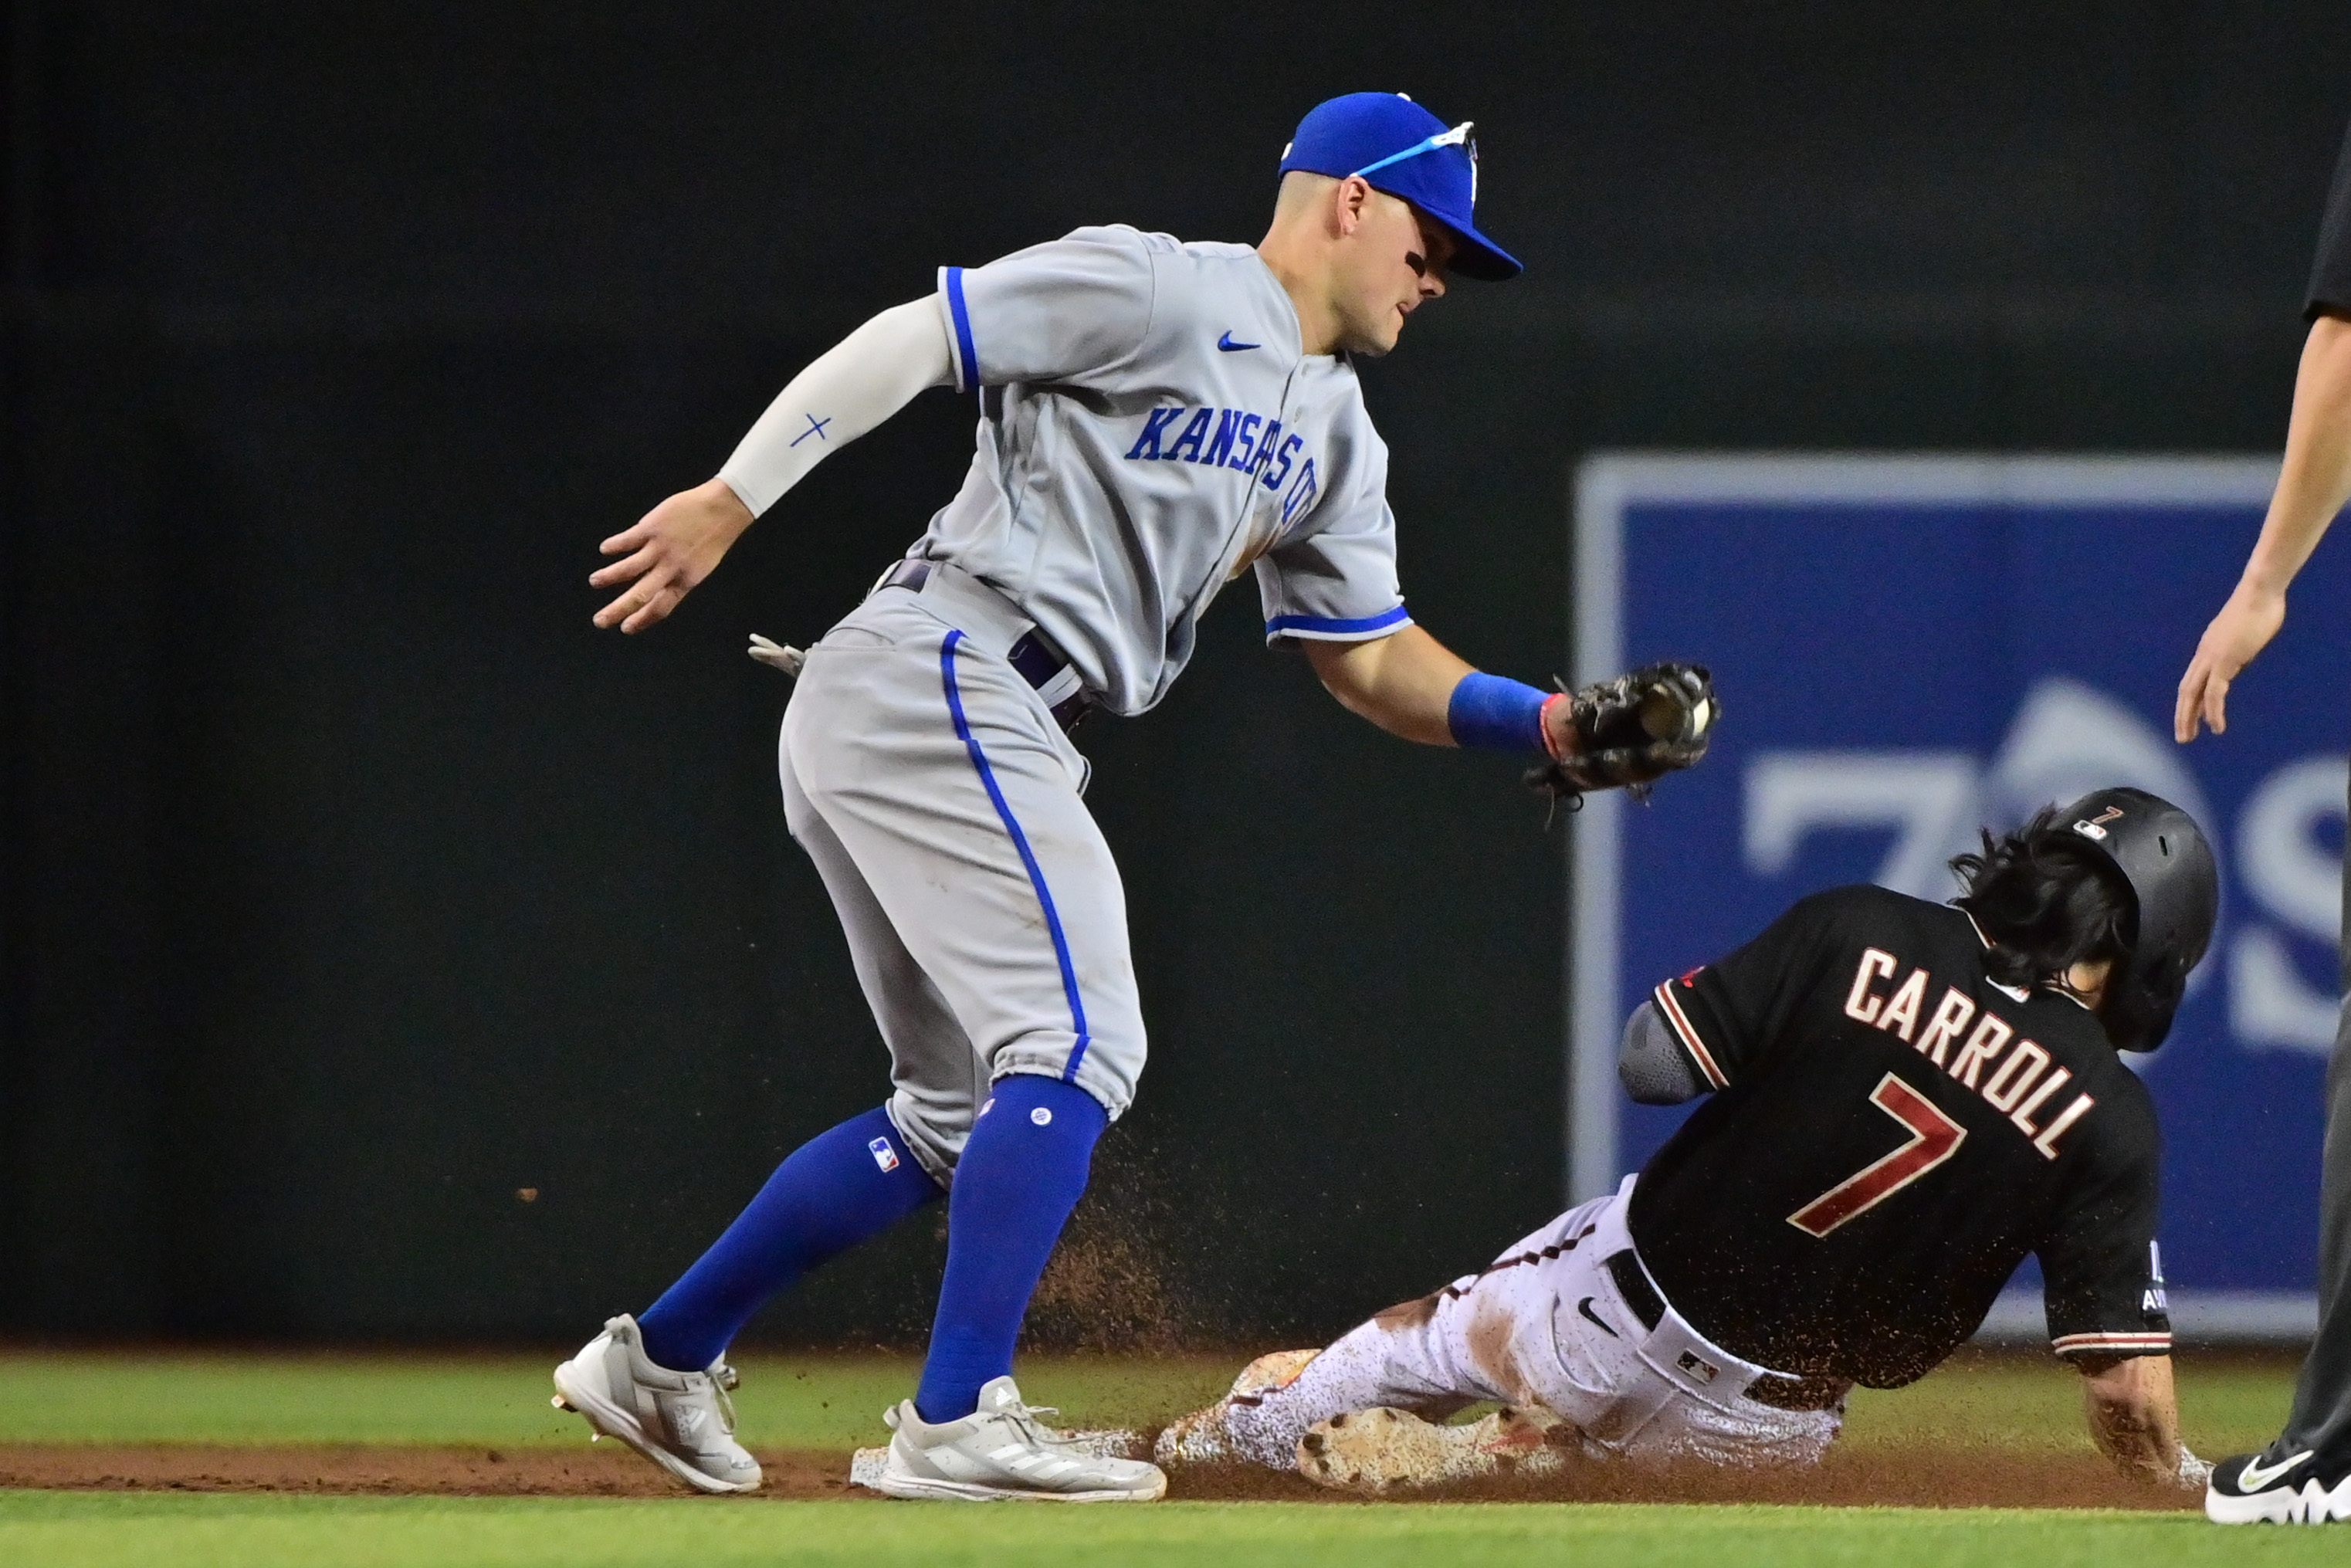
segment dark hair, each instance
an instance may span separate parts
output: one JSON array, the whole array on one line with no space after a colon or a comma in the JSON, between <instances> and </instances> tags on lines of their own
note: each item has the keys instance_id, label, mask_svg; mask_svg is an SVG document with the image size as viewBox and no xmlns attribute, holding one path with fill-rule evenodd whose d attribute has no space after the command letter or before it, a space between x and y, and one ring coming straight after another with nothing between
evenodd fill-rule
<instances>
[{"instance_id":1,"label":"dark hair","mask_svg":"<svg viewBox=\"0 0 2351 1568\"><path fill-rule=\"evenodd\" d=\"M1949 862L1967 891L1952 902L1973 916L1984 937L1993 945L1985 960L1993 979L2012 987L2031 987L2065 977L2075 963L2112 960L2119 981L2136 941L2137 904L2130 888L2106 857L2067 829L2057 826L2058 811L2052 807L2042 810L2020 828L1996 839L1988 830L1981 832L1981 853L1961 853Z\"/></svg>"}]
</instances>

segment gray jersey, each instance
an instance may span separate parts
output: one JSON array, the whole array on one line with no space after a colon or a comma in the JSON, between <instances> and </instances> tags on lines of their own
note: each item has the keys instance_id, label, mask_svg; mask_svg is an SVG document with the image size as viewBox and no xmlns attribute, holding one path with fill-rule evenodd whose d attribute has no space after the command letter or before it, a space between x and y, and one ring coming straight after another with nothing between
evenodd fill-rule
<instances>
[{"instance_id":1,"label":"gray jersey","mask_svg":"<svg viewBox=\"0 0 2351 1568\"><path fill-rule=\"evenodd\" d=\"M955 562L1001 591L1064 650L1091 694L1113 712L1138 714L1160 701L1192 653L1196 620L1224 583L1255 563L1270 639L1364 640L1409 624L1397 585L1394 517L1385 500L1386 450L1369 421L1354 371L1344 357L1304 355L1296 312L1281 286L1251 246L1188 243L1121 225L1086 228L977 268L943 267L940 290L960 388L982 391L977 454L964 485L911 554Z\"/></svg>"}]
</instances>

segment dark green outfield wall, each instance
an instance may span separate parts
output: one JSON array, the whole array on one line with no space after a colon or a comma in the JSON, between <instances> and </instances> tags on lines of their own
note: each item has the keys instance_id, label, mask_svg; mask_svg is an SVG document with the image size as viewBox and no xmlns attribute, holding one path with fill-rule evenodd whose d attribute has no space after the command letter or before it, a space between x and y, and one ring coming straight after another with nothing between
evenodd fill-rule
<instances>
[{"instance_id":1,"label":"dark green outfield wall","mask_svg":"<svg viewBox=\"0 0 2351 1568\"><path fill-rule=\"evenodd\" d=\"M968 449L970 407L940 393L817 475L655 635L626 643L589 628L593 542L713 466L789 371L872 310L927 290L932 274L1096 220L1253 239L1289 124L1330 92L1398 86L1482 131L1487 225L1531 263L1522 284L1460 290L1366 379L1393 459L1414 611L1476 662L1536 678L1566 661L1564 495L1579 454L1604 445L2268 450L2280 439L2320 197L2351 103L2351 13L2338 5L1593 5L1206 8L41 4L9 7L5 643L5 1038L0 1038L0 1332L400 1338L568 1337L653 1294L797 1141L880 1098L883 1061L819 886L783 833L771 774L784 684L740 656L744 633L817 634L951 491ZM1095 806L1124 864L1155 1055L1140 1108L1104 1145L1110 1193L1081 1225L1125 1315L1154 1288L1196 1333L1317 1333L1474 1263L1547 1216L1562 1188L1562 848L1501 760L1413 751L1341 715L1293 658L1265 653L1246 591L1216 607L1190 676L1158 713L1088 729ZM935 1237L912 1233L762 1321L770 1335L904 1334L923 1322Z\"/></svg>"}]
</instances>

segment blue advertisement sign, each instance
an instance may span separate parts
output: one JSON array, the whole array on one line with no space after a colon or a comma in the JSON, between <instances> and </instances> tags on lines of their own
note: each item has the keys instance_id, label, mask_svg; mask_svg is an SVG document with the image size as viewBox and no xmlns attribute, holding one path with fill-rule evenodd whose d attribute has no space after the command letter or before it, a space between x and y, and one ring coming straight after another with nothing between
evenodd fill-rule
<instances>
[{"instance_id":1,"label":"blue advertisement sign","mask_svg":"<svg viewBox=\"0 0 2351 1568\"><path fill-rule=\"evenodd\" d=\"M1730 951L1810 891L1865 880L1939 901L1956 891L1945 862L1993 828L2105 784L2137 784L2186 807L2203 825L2221 864L2224 894L2217 937L2163 1050L2132 1061L2154 1093L2167 1139L2162 1251L2180 1330L2219 1336L2292 1333L2312 1322L2323 1080L2335 1034L2351 664L2351 549L2324 547L2294 589L2287 631L2231 693L2229 733L2179 747L2169 736L2176 684L2203 627L2235 582L2277 473L2273 459L1610 456L1593 458L1578 476L1576 600L1579 679L1594 679L1665 656L1710 664L1725 704L1724 727L1702 767L1665 782L1649 806L1595 796L1577 819L1572 900L1571 1195L1591 1196L1642 1165L1686 1113L1632 1106L1614 1082L1614 1056L1624 1017L1656 981ZM2037 1288L2022 1275L2002 1312L2038 1324Z\"/></svg>"}]
</instances>

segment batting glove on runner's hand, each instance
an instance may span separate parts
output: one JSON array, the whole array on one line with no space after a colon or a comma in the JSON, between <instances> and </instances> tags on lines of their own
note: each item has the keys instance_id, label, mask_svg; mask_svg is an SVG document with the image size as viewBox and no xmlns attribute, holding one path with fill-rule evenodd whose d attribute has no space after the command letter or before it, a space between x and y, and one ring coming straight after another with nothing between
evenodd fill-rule
<instances>
[{"instance_id":1,"label":"batting glove on runner's hand","mask_svg":"<svg viewBox=\"0 0 2351 1568\"><path fill-rule=\"evenodd\" d=\"M747 653L749 657L796 679L801 674L806 655L803 650L786 644L780 644L760 634L750 633Z\"/></svg>"},{"instance_id":2,"label":"batting glove on runner's hand","mask_svg":"<svg viewBox=\"0 0 2351 1568\"><path fill-rule=\"evenodd\" d=\"M1706 667L1667 661L1622 676L1563 693L1566 727L1573 733L1573 747L1561 747L1555 759L1526 774L1529 787L1579 806L1586 792L1623 787L1636 799L1646 800L1656 779L1695 764L1705 756L1721 709Z\"/></svg>"}]
</instances>

